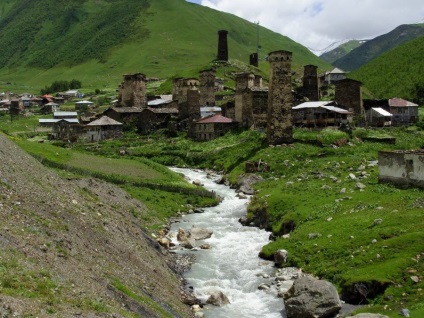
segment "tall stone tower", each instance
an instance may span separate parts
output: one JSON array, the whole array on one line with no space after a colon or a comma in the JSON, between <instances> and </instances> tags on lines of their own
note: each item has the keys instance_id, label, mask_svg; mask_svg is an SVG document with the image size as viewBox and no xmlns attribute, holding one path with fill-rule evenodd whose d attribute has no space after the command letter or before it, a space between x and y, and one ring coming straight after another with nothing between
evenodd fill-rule
<instances>
[{"instance_id":1,"label":"tall stone tower","mask_svg":"<svg viewBox=\"0 0 424 318\"><path fill-rule=\"evenodd\" d=\"M250 65L257 67L258 67L258 53L251 53L249 57Z\"/></svg>"},{"instance_id":2,"label":"tall stone tower","mask_svg":"<svg viewBox=\"0 0 424 318\"><path fill-rule=\"evenodd\" d=\"M222 30L218 31L219 38L218 41L218 50L217 59L221 61L228 61L228 44L227 39L228 31L226 30Z\"/></svg>"},{"instance_id":3,"label":"tall stone tower","mask_svg":"<svg viewBox=\"0 0 424 318\"><path fill-rule=\"evenodd\" d=\"M200 72L200 84L199 88L200 92L200 105L203 106L214 106L215 104L215 76L216 74L214 70L205 70Z\"/></svg>"},{"instance_id":4,"label":"tall stone tower","mask_svg":"<svg viewBox=\"0 0 424 318\"><path fill-rule=\"evenodd\" d=\"M267 135L267 141L269 145L276 145L284 143L293 143L293 137L292 106L293 105L291 78L291 72L292 52L284 51L279 51L271 52L268 57L270 64L269 90L268 95L268 112Z\"/></svg>"},{"instance_id":5,"label":"tall stone tower","mask_svg":"<svg viewBox=\"0 0 424 318\"><path fill-rule=\"evenodd\" d=\"M362 97L362 82L351 79L346 78L335 82L335 102L344 108L354 113L354 117L358 118L364 116L364 113Z\"/></svg>"},{"instance_id":6,"label":"tall stone tower","mask_svg":"<svg viewBox=\"0 0 424 318\"><path fill-rule=\"evenodd\" d=\"M123 74L124 79L119 88L119 93L118 100L121 107L147 108L146 87L146 75L139 73L134 74Z\"/></svg>"},{"instance_id":7,"label":"tall stone tower","mask_svg":"<svg viewBox=\"0 0 424 318\"><path fill-rule=\"evenodd\" d=\"M240 123L241 127L248 127L248 119L251 113L250 109L248 109L249 105L248 100L248 89L254 86L255 82L255 75L252 73L240 73L236 75L236 81L235 104L235 120Z\"/></svg>"},{"instance_id":8,"label":"tall stone tower","mask_svg":"<svg viewBox=\"0 0 424 318\"><path fill-rule=\"evenodd\" d=\"M304 65L303 86L303 95L309 99L309 101L319 101L320 96L319 91L318 77L317 70L317 66L313 65L306 65L305 67Z\"/></svg>"}]
</instances>

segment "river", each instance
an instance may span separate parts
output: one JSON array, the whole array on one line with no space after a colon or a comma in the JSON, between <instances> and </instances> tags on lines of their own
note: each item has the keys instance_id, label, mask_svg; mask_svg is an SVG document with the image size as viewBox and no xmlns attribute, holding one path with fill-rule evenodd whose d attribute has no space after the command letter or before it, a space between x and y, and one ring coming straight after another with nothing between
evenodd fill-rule
<instances>
[{"instance_id":1,"label":"river","mask_svg":"<svg viewBox=\"0 0 424 318\"><path fill-rule=\"evenodd\" d=\"M245 215L249 199L239 199L234 190L224 185L216 184L213 178L208 178L207 174L201 171L187 169L171 168L174 172L182 173L192 181L199 180L206 189L216 192L224 200L217 206L204 209L204 213L189 214L182 217L181 221L172 225L171 232L177 232L179 228L188 230L193 226L206 228L213 231L212 237L206 240L197 242L198 246L205 243L210 244L212 249L193 251L178 251L184 253L194 253L196 260L191 269L184 276L189 286L193 286L195 296L205 302L212 291L221 291L230 299L230 304L220 307L216 307L211 305L205 306L204 314L206 318L234 318L238 317L249 318L279 318L284 317L283 311L284 307L282 299L277 297L277 292L274 287L267 290L258 290L258 286L262 284L272 284L274 280L273 276L275 269L272 262L262 260L257 256L262 246L268 243L270 233L254 227L244 227L238 222L239 218Z\"/></svg>"}]
</instances>

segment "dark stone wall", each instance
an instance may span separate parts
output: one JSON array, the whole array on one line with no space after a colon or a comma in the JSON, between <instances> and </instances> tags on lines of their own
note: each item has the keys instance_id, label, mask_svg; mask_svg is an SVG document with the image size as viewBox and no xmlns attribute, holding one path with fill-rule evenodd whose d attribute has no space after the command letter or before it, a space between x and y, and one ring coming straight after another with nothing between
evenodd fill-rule
<instances>
[{"instance_id":1,"label":"dark stone wall","mask_svg":"<svg viewBox=\"0 0 424 318\"><path fill-rule=\"evenodd\" d=\"M135 74L125 74L124 79L119 88L119 93L118 100L120 106L124 107L147 108L146 85L146 75L139 73Z\"/></svg>"},{"instance_id":2,"label":"dark stone wall","mask_svg":"<svg viewBox=\"0 0 424 318\"><path fill-rule=\"evenodd\" d=\"M353 112L355 117L362 116L364 115L363 105L362 98L362 91L361 89L362 83L358 81L350 79L344 79L339 81L335 82L336 89L335 90L335 102L341 106Z\"/></svg>"},{"instance_id":3,"label":"dark stone wall","mask_svg":"<svg viewBox=\"0 0 424 318\"><path fill-rule=\"evenodd\" d=\"M267 141L269 145L276 145L286 143L293 143L293 137L292 108L293 103L291 79L291 74L292 52L284 51L277 51L269 54L268 59L270 66L269 93L268 94L268 114L267 137Z\"/></svg>"}]
</instances>

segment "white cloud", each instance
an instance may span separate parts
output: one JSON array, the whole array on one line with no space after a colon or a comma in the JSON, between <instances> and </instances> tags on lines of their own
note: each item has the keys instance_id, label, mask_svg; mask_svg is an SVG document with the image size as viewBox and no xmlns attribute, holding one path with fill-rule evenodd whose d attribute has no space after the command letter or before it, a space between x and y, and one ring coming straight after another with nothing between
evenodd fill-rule
<instances>
[{"instance_id":1,"label":"white cloud","mask_svg":"<svg viewBox=\"0 0 424 318\"><path fill-rule=\"evenodd\" d=\"M252 22L257 21L263 26L287 36L305 46L317 51L321 50L336 42L352 39L365 39L372 38L390 31L402 24L410 24L418 22L424 22L424 0L407 0L403 1L395 0L275 0L260 1L256 0L202 0L200 4L222 11L232 13Z\"/></svg>"}]
</instances>

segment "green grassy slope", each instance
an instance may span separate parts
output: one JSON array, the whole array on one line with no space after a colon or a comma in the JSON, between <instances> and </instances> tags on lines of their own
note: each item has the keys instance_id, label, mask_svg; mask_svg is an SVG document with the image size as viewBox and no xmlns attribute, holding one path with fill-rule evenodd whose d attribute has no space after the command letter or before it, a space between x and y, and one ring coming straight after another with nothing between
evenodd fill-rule
<instances>
[{"instance_id":1,"label":"green grassy slope","mask_svg":"<svg viewBox=\"0 0 424 318\"><path fill-rule=\"evenodd\" d=\"M423 77L424 69L424 63L422 57L422 53L424 49L424 35L419 38L409 42L380 56L349 75L349 77L362 81L364 86L375 94L375 98L384 98L399 97L411 100L415 100L419 98L416 91L416 86L424 86L424 81Z\"/></svg>"},{"instance_id":2,"label":"green grassy slope","mask_svg":"<svg viewBox=\"0 0 424 318\"><path fill-rule=\"evenodd\" d=\"M351 40L347 42L340 45L334 49L325 53L321 55L320 54L320 58L329 63L332 63L348 54L349 53L354 49L358 47L364 43L364 41L358 40Z\"/></svg>"},{"instance_id":3,"label":"green grassy slope","mask_svg":"<svg viewBox=\"0 0 424 318\"><path fill-rule=\"evenodd\" d=\"M85 86L100 87L116 87L121 80L123 72L143 72L149 77L168 77L176 75L197 75L196 71L216 57L218 30L228 29L229 57L247 63L249 54L256 51L256 25L230 14L220 12L181 0L148 0L140 1L80 0L60 6L54 13L46 13L44 9L50 5L52 0L31 1L19 0L16 4L0 22L0 42L5 44L0 56L0 82L11 82L22 89L39 88L51 83L55 78L69 80L75 78L81 80ZM330 66L303 47L290 39L260 26L261 62L260 68L267 72L268 66L263 59L268 52L281 49L292 51L294 55L293 69L299 69L306 64L313 64L327 70ZM32 18L36 14L37 19Z\"/></svg>"},{"instance_id":4,"label":"green grassy slope","mask_svg":"<svg viewBox=\"0 0 424 318\"><path fill-rule=\"evenodd\" d=\"M333 63L332 64L347 71L352 71L357 69L384 53L402 44L417 38L424 34L424 24L415 24L411 25L401 25L390 32L368 41Z\"/></svg>"}]
</instances>

